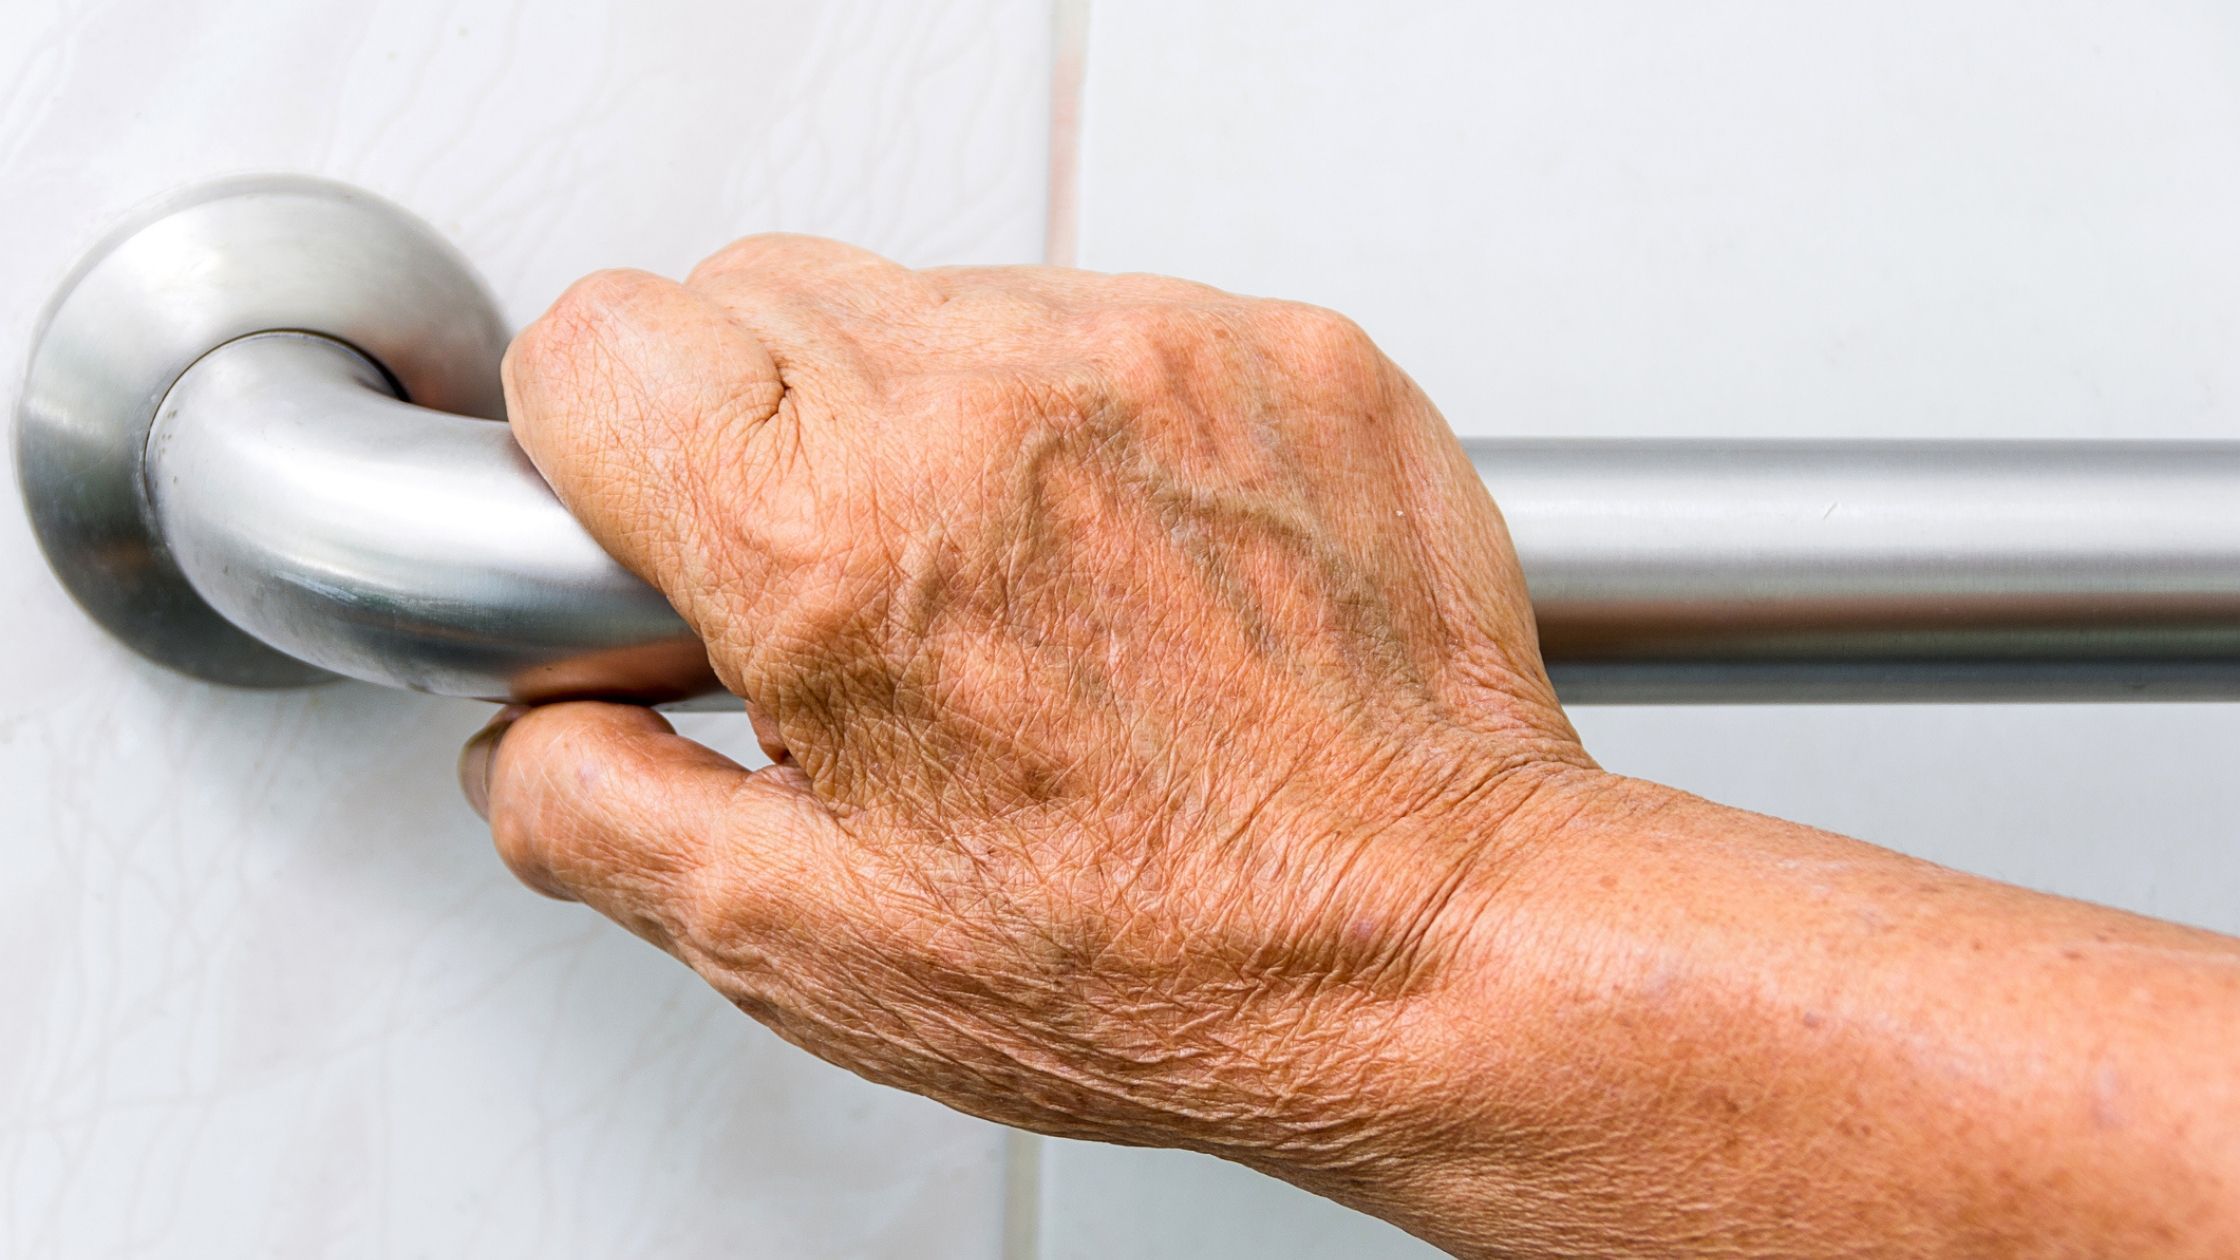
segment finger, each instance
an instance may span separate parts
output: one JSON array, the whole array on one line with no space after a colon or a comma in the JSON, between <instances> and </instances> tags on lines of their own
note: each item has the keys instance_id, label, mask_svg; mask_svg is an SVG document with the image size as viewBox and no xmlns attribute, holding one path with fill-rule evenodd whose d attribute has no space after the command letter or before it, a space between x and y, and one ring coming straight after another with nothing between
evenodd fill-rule
<instances>
[{"instance_id":1,"label":"finger","mask_svg":"<svg viewBox=\"0 0 2240 1260\"><path fill-rule=\"evenodd\" d=\"M866 249L819 237L768 233L738 240L695 267L685 286L710 298L766 341L789 380L846 374L861 377L873 375L879 355L911 342L943 299L942 291L921 274Z\"/></svg>"},{"instance_id":2,"label":"finger","mask_svg":"<svg viewBox=\"0 0 2240 1260\"><path fill-rule=\"evenodd\" d=\"M950 370L982 371L1014 349L1025 352L1029 369L1047 373L1053 347L1082 363L1095 363L1111 353L1127 359L1140 345L1137 332L1182 318L1234 325L1251 302L1207 285L1155 275L1113 275L1042 266L965 266L928 269L917 273L942 295L932 315L929 342L951 355ZM1228 338L1220 337L1212 344L1227 345Z\"/></svg>"},{"instance_id":3,"label":"finger","mask_svg":"<svg viewBox=\"0 0 2240 1260\"><path fill-rule=\"evenodd\" d=\"M492 832L501 856L523 882L550 895L584 902L672 952L687 953L693 942L763 935L764 926L800 917L790 909L810 901L815 872L832 868L816 855L830 851L839 833L831 818L795 775L779 769L752 772L674 731L657 713L631 706L578 702L529 710L512 720L478 757L471 751L461 762L471 798L478 762Z\"/></svg>"},{"instance_id":4,"label":"finger","mask_svg":"<svg viewBox=\"0 0 2240 1260\"><path fill-rule=\"evenodd\" d=\"M744 705L759 747L765 757L774 765L784 766L794 764L791 751L778 724L761 706L749 701Z\"/></svg>"},{"instance_id":5,"label":"finger","mask_svg":"<svg viewBox=\"0 0 2240 1260\"><path fill-rule=\"evenodd\" d=\"M1101 306L1223 306L1246 300L1220 288L1199 282L1147 273L1108 273L1035 264L945 266L922 269L917 273L952 303L988 291L1027 294L1054 308L1073 308L1095 304Z\"/></svg>"},{"instance_id":6,"label":"finger","mask_svg":"<svg viewBox=\"0 0 2240 1260\"><path fill-rule=\"evenodd\" d=\"M514 436L566 506L612 555L673 596L696 589L708 575L692 571L704 522L696 509L713 498L705 490L743 450L754 429L776 414L785 394L774 362L760 341L710 301L673 282L641 272L609 271L585 277L515 339L504 360L504 383Z\"/></svg>"}]
</instances>

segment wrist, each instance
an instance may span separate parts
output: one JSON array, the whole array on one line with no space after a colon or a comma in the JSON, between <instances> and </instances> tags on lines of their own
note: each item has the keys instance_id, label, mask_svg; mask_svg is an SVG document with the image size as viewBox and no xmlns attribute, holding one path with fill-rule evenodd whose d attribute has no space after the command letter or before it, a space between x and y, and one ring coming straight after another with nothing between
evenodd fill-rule
<instances>
[{"instance_id":1,"label":"wrist","mask_svg":"<svg viewBox=\"0 0 2240 1260\"><path fill-rule=\"evenodd\" d=\"M1383 1118L1351 1164L1284 1176L1389 1220L1457 1254L1834 1253L1865 1239L1916 1240L1922 1253L2223 1254L2228 1248L2234 1144L2219 1125L2215 1070L2172 1076L2167 1064L2225 1062L2235 981L2228 942L1984 882L1850 840L1598 772L1553 772L1478 829L1493 855L1444 919L1443 958L1385 1038L1372 1108Z\"/></svg>"},{"instance_id":2,"label":"wrist","mask_svg":"<svg viewBox=\"0 0 2240 1260\"><path fill-rule=\"evenodd\" d=\"M1555 1035L1561 987L1614 961L1581 954L1596 936L1580 908L1599 911L1577 893L1596 884L1598 867L1622 860L1615 837L1685 795L1568 760L1540 759L1519 767L1464 807L1414 816L1387 852L1433 850L1421 868L1440 869L1439 851L1465 853L1468 860L1425 923L1404 964L1418 975L1406 997L1379 1010L1365 1031L1360 1011L1329 1004L1349 1030L1317 1025L1309 1039L1346 1046L1364 1065L1327 1074L1305 1112L1328 1141L1219 1152L1452 1247L1455 1239L1486 1234L1448 1233L1448 1228L1496 1206L1487 1187L1521 1179L1521 1166L1537 1162L1534 1147L1558 1148L1563 1124L1549 1104L1545 1050Z\"/></svg>"}]
</instances>

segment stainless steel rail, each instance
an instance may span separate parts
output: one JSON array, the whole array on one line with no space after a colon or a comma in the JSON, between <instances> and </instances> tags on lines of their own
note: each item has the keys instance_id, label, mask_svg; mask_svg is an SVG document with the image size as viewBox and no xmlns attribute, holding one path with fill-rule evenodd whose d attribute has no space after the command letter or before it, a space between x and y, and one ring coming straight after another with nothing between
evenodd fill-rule
<instances>
[{"instance_id":1,"label":"stainless steel rail","mask_svg":"<svg viewBox=\"0 0 2240 1260\"><path fill-rule=\"evenodd\" d=\"M157 208L98 247L65 285L36 345L18 418L18 471L43 547L82 605L120 638L162 663L215 680L272 687L346 676L442 694L525 700L591 694L675 702L713 689L702 650L661 598L613 562L563 510L500 424L453 410L491 415L503 325L461 261L401 210L330 183L271 177L205 187ZM1504 510L1523 560L1550 670L1570 702L2240 699L2240 443L1513 441L1472 443L1473 460Z\"/></svg>"},{"instance_id":2,"label":"stainless steel rail","mask_svg":"<svg viewBox=\"0 0 2240 1260\"><path fill-rule=\"evenodd\" d=\"M1512 522L1551 664L1568 699L1600 701L2240 696L2240 443L1504 442L1474 443L1472 455ZM708 685L700 651L662 599L611 560L567 515L500 425L403 404L376 367L340 343L300 333L239 339L205 356L172 388L153 429L146 474L157 527L193 588L232 623L293 657L350 677L445 694L527 697L608 692L673 696Z\"/></svg>"},{"instance_id":3,"label":"stainless steel rail","mask_svg":"<svg viewBox=\"0 0 2240 1260\"><path fill-rule=\"evenodd\" d=\"M1682 441L1499 441L1472 445L1473 459L1507 516L1526 572L1550 670L1567 702L2240 699L2240 442Z\"/></svg>"},{"instance_id":4,"label":"stainless steel rail","mask_svg":"<svg viewBox=\"0 0 2240 1260\"><path fill-rule=\"evenodd\" d=\"M703 649L662 596L612 560L566 512L502 424L409 405L373 363L335 340L299 333L270 333L232 341L204 356L170 390L153 427L146 457L147 492L156 530L191 587L227 620L271 648L335 674L436 694L523 699L602 694L676 700L715 689Z\"/></svg>"}]
</instances>

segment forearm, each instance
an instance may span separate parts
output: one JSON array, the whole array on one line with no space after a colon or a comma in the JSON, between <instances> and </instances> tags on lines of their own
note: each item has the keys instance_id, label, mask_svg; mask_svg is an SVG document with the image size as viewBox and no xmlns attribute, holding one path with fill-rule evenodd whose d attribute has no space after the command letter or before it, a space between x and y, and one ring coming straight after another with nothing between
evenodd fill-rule
<instances>
[{"instance_id":1,"label":"forearm","mask_svg":"<svg viewBox=\"0 0 2240 1260\"><path fill-rule=\"evenodd\" d=\"M1461 1254L2231 1254L2240 1244L2240 955L2233 940L1976 879L1843 838L1712 804L1654 785L1603 776L1548 794L1504 826L1520 849L1488 911L1471 920L1451 974L1409 1026L1396 1154L1317 1184Z\"/></svg>"},{"instance_id":2,"label":"forearm","mask_svg":"<svg viewBox=\"0 0 2240 1260\"><path fill-rule=\"evenodd\" d=\"M634 272L589 277L523 334L507 357L508 416L525 451L602 546L669 595L749 711L771 767L752 772L674 735L654 714L591 703L540 708L476 744L463 772L508 861L532 886L580 899L674 953L780 1034L859 1073L1006 1123L1075 1136L1196 1148L1242 1159L1472 1254L2238 1253L2240 960L2231 941L2013 890L1594 770L1540 665L1529 593L1496 509L1435 407L1353 324L1329 312L1163 280L1028 269L913 271L837 243L769 236L738 242L678 284Z\"/></svg>"}]
</instances>

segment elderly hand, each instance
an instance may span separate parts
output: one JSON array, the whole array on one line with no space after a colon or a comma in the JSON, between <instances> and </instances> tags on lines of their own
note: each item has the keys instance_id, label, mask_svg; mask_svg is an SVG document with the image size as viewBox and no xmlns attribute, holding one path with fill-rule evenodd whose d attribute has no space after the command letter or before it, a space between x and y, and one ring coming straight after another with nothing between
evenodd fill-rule
<instances>
[{"instance_id":1,"label":"elderly hand","mask_svg":"<svg viewBox=\"0 0 2240 1260\"><path fill-rule=\"evenodd\" d=\"M1327 311L1165 280L1026 268L913 271L830 241L763 236L727 248L681 284L621 271L583 280L514 344L505 379L517 437L566 504L616 557L663 590L702 638L775 764L750 773L634 708L576 702L532 711L476 739L462 768L508 862L532 886L586 902L669 951L781 1036L863 1075L1037 1131L1216 1152L1380 1213L1447 1246L1490 1254L1816 1253L1883 1238L1919 1254L1984 1246L2128 1248L2174 1217L2233 1202L2217 1161L2172 1136L2189 1106L2236 1097L2218 1029L2240 979L2227 941L2014 891L1599 772L1580 747L1541 668L1522 580L1496 509L1433 405L1354 325ZM2125 1132L2077 1142L2111 1088ZM2013 1002L2005 1024L1975 998L1993 983ZM2192 1063L2193 1098L2153 1065ZM2097 1030L2047 1050L2045 1028Z\"/></svg>"},{"instance_id":2,"label":"elderly hand","mask_svg":"<svg viewBox=\"0 0 2240 1260\"><path fill-rule=\"evenodd\" d=\"M1165 280L1019 268L912 271L833 242L777 236L738 243L680 285L638 273L602 273L579 284L515 343L506 378L518 438L567 504L620 559L670 595L752 717L774 767L750 773L673 735L649 712L561 705L515 722L487 791L500 849L533 886L587 901L683 959L779 1034L849 1068L978 1114L1047 1131L1332 1167L1382 1157L1403 1106L1384 1077L1544 816L1590 772L1540 666L1523 586L1495 507L1434 407L1351 323L1327 311Z\"/></svg>"}]
</instances>

